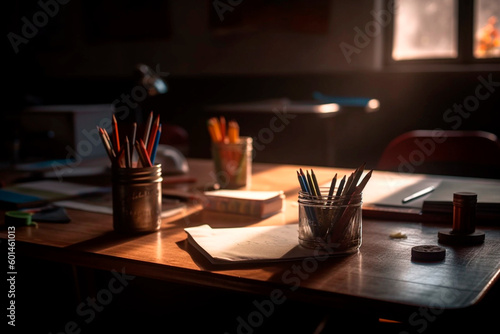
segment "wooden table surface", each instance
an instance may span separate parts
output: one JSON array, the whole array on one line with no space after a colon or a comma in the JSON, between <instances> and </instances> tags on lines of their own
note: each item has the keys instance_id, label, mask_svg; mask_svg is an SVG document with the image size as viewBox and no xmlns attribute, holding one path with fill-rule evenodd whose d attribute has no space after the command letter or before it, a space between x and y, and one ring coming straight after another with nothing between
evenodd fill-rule
<instances>
[{"instance_id":1,"label":"wooden table surface","mask_svg":"<svg viewBox=\"0 0 500 334\"><path fill-rule=\"evenodd\" d=\"M465 309L479 302L498 279L500 272L500 230L492 226L477 227L486 232L485 244L469 247L445 246L447 253L444 261L435 263L411 262L411 246L437 243L437 231L451 227L440 223L387 221L363 219L363 243L358 253L347 256L326 259L313 257L301 260L261 264L229 265L213 265L188 243L184 228L206 224L214 228L289 224L297 221L297 198L298 184L295 172L297 166L255 164L252 185L253 190L283 190L287 196L286 211L263 220L245 216L202 211L199 204L190 205L189 213L165 219L160 231L144 235L126 236L113 233L112 216L67 209L72 221L68 224L40 223L36 226L16 228L15 237L17 250L20 254L87 267L108 270L124 269L127 273L164 280L268 295L277 289L290 298L326 305L339 304L346 308L371 311L384 309L390 312L407 311L421 306L443 309ZM210 161L190 159L190 174L198 179L196 184L170 186L182 191L188 190L200 192L213 181ZM319 183L327 182L336 171L340 175L350 173L352 170L313 167ZM390 239L389 234L401 232L407 235L407 239ZM0 237L7 240L7 229L0 230Z\"/></svg>"}]
</instances>

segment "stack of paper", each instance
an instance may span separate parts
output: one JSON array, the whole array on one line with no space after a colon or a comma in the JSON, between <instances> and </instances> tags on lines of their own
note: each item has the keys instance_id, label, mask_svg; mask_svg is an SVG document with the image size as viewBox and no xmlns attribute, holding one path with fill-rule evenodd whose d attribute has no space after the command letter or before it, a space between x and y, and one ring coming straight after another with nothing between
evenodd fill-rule
<instances>
[{"instance_id":1,"label":"stack of paper","mask_svg":"<svg viewBox=\"0 0 500 334\"><path fill-rule=\"evenodd\" d=\"M215 191L208 191L204 192L205 198L205 209L215 211L247 215L264 218L283 211L285 195L282 191L262 191L240 190L217 190Z\"/></svg>"},{"instance_id":2,"label":"stack of paper","mask_svg":"<svg viewBox=\"0 0 500 334\"><path fill-rule=\"evenodd\" d=\"M303 248L298 243L298 224L288 224L290 225L245 227L239 228L219 228L213 229L207 225L202 225L197 227L185 228L190 243L210 260L211 263L218 264L241 263L261 262L291 260L308 257L323 255L316 250Z\"/></svg>"}]
</instances>

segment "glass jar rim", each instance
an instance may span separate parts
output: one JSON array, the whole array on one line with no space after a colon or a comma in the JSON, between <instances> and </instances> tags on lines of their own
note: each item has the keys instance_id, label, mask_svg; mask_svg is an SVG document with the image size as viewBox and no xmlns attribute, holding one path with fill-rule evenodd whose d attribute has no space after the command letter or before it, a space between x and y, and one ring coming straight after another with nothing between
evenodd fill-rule
<instances>
[{"instance_id":1,"label":"glass jar rim","mask_svg":"<svg viewBox=\"0 0 500 334\"><path fill-rule=\"evenodd\" d=\"M330 197L328 191L323 192L320 187L321 196L312 195L307 192L303 191L299 191L298 195L298 202L305 205L324 206L347 206L362 205L362 193L356 193L348 195L344 195L336 196L334 195Z\"/></svg>"}]
</instances>

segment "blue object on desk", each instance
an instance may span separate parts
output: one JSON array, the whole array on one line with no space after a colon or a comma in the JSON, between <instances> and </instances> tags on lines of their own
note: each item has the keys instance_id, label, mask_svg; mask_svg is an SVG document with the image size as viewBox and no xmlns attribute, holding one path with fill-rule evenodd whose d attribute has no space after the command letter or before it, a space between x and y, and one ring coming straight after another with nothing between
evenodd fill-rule
<instances>
[{"instance_id":1,"label":"blue object on desk","mask_svg":"<svg viewBox=\"0 0 500 334\"><path fill-rule=\"evenodd\" d=\"M358 107L367 108L367 111L375 111L379 108L380 104L377 99L362 97L353 97L331 96L325 95L319 92L314 92L312 97L316 100L326 103L334 103L338 104L342 107Z\"/></svg>"},{"instance_id":2,"label":"blue object on desk","mask_svg":"<svg viewBox=\"0 0 500 334\"><path fill-rule=\"evenodd\" d=\"M30 195L21 194L16 192L5 190L0 189L0 203L7 204L15 204L13 205L23 204L40 201L43 200L39 197Z\"/></svg>"}]
</instances>

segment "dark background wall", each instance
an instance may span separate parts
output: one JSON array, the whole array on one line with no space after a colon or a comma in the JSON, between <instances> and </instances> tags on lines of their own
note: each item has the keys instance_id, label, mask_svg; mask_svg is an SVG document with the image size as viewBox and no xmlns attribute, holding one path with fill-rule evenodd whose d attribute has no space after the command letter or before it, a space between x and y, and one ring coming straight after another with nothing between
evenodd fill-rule
<instances>
[{"instance_id":1,"label":"dark background wall","mask_svg":"<svg viewBox=\"0 0 500 334\"><path fill-rule=\"evenodd\" d=\"M224 12L222 21L212 1L145 1L138 4L132 1L86 1L74 0L60 6L27 42L19 44L17 54L7 39L6 83L4 106L1 111L3 148L8 153L15 130L16 117L26 105L47 104L110 103L131 92L136 85L134 68L137 63L144 63L163 73L169 88L168 92L141 102L143 110L152 110L161 114L163 121L182 126L189 134L189 156L208 157L207 134L204 125L208 116L205 109L208 105L286 97L293 100L312 100L315 91L338 96L362 96L379 99L381 106L377 112L367 114L361 110L343 110L327 121L299 116L283 131L276 135L265 151L256 155L256 160L305 164L310 163L356 166L363 160L374 166L384 147L396 135L414 129L469 129L491 131L500 137L500 86L493 86L491 95L473 108L468 118L452 121L443 118L447 110L475 95L481 78L500 83L500 64L450 64L402 66L387 65L384 61L384 33L375 33L358 51L346 57L340 46L344 43L355 45L358 32L374 21L373 11L388 10L384 1L341 1L335 0L313 1L293 1L285 7L281 1L271 1L271 7L262 7L264 2L234 1L232 9ZM8 32L21 35L26 20L33 21L34 15L43 10L36 1L15 1L10 5ZM272 115L251 114L239 115L242 134L255 135L258 130L267 126ZM329 140L334 147L334 160L323 158L326 154L324 142Z\"/></svg>"}]
</instances>

